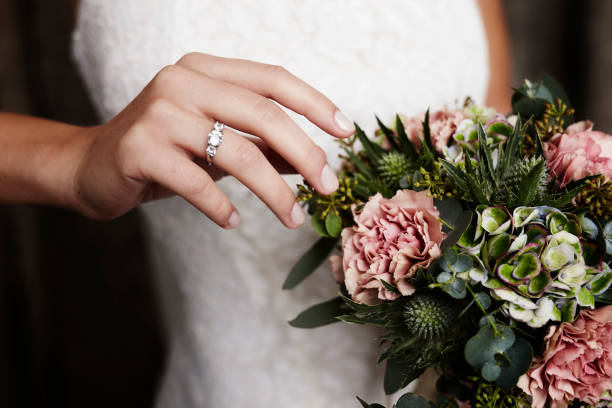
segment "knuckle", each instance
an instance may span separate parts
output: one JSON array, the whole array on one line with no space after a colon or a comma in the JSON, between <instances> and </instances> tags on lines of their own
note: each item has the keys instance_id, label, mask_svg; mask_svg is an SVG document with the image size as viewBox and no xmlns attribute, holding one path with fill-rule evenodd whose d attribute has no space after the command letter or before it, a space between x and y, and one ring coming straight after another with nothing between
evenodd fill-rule
<instances>
[{"instance_id":1,"label":"knuckle","mask_svg":"<svg viewBox=\"0 0 612 408\"><path fill-rule=\"evenodd\" d=\"M202 195L210 195L214 196L215 195L209 192L213 184L212 180L202 175L192 177L187 183L185 192L189 197L194 197Z\"/></svg>"},{"instance_id":2,"label":"knuckle","mask_svg":"<svg viewBox=\"0 0 612 408\"><path fill-rule=\"evenodd\" d=\"M119 167L123 174L131 174L136 166L138 166L141 162L142 155L149 143L148 137L148 133L144 126L140 124L136 124L118 141L117 150L117 158Z\"/></svg>"},{"instance_id":3,"label":"knuckle","mask_svg":"<svg viewBox=\"0 0 612 408\"><path fill-rule=\"evenodd\" d=\"M162 97L156 97L151 101L147 107L145 115L150 119L154 119L165 118L172 111L173 107L171 102Z\"/></svg>"},{"instance_id":4,"label":"knuckle","mask_svg":"<svg viewBox=\"0 0 612 408\"><path fill-rule=\"evenodd\" d=\"M178 60L177 65L191 66L199 60L200 60L203 55L202 53L196 52L190 52L184 55Z\"/></svg>"},{"instance_id":5,"label":"knuckle","mask_svg":"<svg viewBox=\"0 0 612 408\"><path fill-rule=\"evenodd\" d=\"M278 65L268 65L268 68L271 73L272 76L278 77L289 76L289 74L290 74L288 70L282 66Z\"/></svg>"},{"instance_id":6,"label":"knuckle","mask_svg":"<svg viewBox=\"0 0 612 408\"><path fill-rule=\"evenodd\" d=\"M244 140L236 146L235 152L237 164L241 166L250 167L254 165L257 161L261 159L262 154L258 147L254 143Z\"/></svg>"},{"instance_id":7,"label":"knuckle","mask_svg":"<svg viewBox=\"0 0 612 408\"><path fill-rule=\"evenodd\" d=\"M255 102L254 110L259 119L265 122L273 122L278 121L283 119L284 112L273 102L266 98L261 97L257 99L257 102Z\"/></svg>"},{"instance_id":8,"label":"knuckle","mask_svg":"<svg viewBox=\"0 0 612 408\"><path fill-rule=\"evenodd\" d=\"M180 79L182 69L176 65L167 65L158 72L152 81L155 88L162 91L168 89Z\"/></svg>"},{"instance_id":9,"label":"knuckle","mask_svg":"<svg viewBox=\"0 0 612 408\"><path fill-rule=\"evenodd\" d=\"M311 163L313 166L317 166L317 168L322 167L327 160L327 156L323 149L319 146L313 143L306 156L307 163Z\"/></svg>"}]
</instances>

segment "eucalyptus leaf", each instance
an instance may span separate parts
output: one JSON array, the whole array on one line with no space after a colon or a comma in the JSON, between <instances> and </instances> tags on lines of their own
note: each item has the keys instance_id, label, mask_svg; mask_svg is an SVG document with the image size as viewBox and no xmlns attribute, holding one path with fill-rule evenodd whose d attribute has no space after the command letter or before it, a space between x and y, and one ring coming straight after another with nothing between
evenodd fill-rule
<instances>
[{"instance_id":1,"label":"eucalyptus leaf","mask_svg":"<svg viewBox=\"0 0 612 408\"><path fill-rule=\"evenodd\" d=\"M512 347L505 352L506 359L500 359L502 364L502 369L499 378L495 381L498 385L506 389L513 388L517 383L519 377L529 369L533 359L533 349L528 341L521 337L517 338Z\"/></svg>"},{"instance_id":2,"label":"eucalyptus leaf","mask_svg":"<svg viewBox=\"0 0 612 408\"><path fill-rule=\"evenodd\" d=\"M441 250L444 251L449 248L453 247L459 240L464 232L470 225L473 216L473 212L469 210L466 210L458 217L454 226L454 230L448 234L444 240L441 245Z\"/></svg>"},{"instance_id":3,"label":"eucalyptus leaf","mask_svg":"<svg viewBox=\"0 0 612 408\"><path fill-rule=\"evenodd\" d=\"M293 289L311 274L328 256L334 248L338 240L334 238L321 238L307 251L292 269L288 275L283 285L283 289Z\"/></svg>"},{"instance_id":4,"label":"eucalyptus leaf","mask_svg":"<svg viewBox=\"0 0 612 408\"><path fill-rule=\"evenodd\" d=\"M447 224L454 228L459 217L463 211L461 204L456 199L452 198L442 200L434 199L434 204L440 213L440 218ZM445 225L443 225L443 231L447 233L451 230Z\"/></svg>"},{"instance_id":5,"label":"eucalyptus leaf","mask_svg":"<svg viewBox=\"0 0 612 408\"><path fill-rule=\"evenodd\" d=\"M402 395L396 404L396 408L430 408L429 403L423 398L415 394L409 393Z\"/></svg>"},{"instance_id":6,"label":"eucalyptus leaf","mask_svg":"<svg viewBox=\"0 0 612 408\"><path fill-rule=\"evenodd\" d=\"M336 318L347 312L347 308L344 302L340 297L337 297L328 301L312 306L299 314L296 318L289 322L291 326L299 328L314 328L341 321Z\"/></svg>"}]
</instances>

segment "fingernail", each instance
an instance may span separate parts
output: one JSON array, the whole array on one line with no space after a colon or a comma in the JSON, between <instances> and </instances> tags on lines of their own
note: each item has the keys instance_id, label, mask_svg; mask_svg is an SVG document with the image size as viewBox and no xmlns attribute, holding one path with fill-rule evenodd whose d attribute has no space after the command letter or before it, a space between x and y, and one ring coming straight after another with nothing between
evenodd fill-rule
<instances>
[{"instance_id":1,"label":"fingernail","mask_svg":"<svg viewBox=\"0 0 612 408\"><path fill-rule=\"evenodd\" d=\"M339 110L336 110L334 117L335 121L338 126L338 127L344 131L350 132L354 132L355 131L355 127L352 121L344 114Z\"/></svg>"},{"instance_id":2,"label":"fingernail","mask_svg":"<svg viewBox=\"0 0 612 408\"><path fill-rule=\"evenodd\" d=\"M334 173L332 169L326 164L323 169L321 173L321 182L323 187L327 192L331 193L337 190L339 186L339 182L337 177Z\"/></svg>"},{"instance_id":3,"label":"fingernail","mask_svg":"<svg viewBox=\"0 0 612 408\"><path fill-rule=\"evenodd\" d=\"M300 205L296 202L293 207L291 213L291 220L293 224L297 226L301 225L304 221L305 217L304 213Z\"/></svg>"},{"instance_id":4,"label":"fingernail","mask_svg":"<svg viewBox=\"0 0 612 408\"><path fill-rule=\"evenodd\" d=\"M233 228L237 227L240 223L240 221L241 219L239 214L235 211L231 214L231 215L228 221L227 225L229 228Z\"/></svg>"}]
</instances>

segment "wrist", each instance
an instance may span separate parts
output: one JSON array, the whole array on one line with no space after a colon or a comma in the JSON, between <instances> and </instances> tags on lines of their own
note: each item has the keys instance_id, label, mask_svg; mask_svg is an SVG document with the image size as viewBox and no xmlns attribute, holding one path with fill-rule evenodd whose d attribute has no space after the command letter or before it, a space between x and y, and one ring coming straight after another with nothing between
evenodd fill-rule
<instances>
[{"instance_id":1,"label":"wrist","mask_svg":"<svg viewBox=\"0 0 612 408\"><path fill-rule=\"evenodd\" d=\"M64 125L53 135L47 137L40 150L36 155L34 164L39 167L31 173L32 187L35 193L42 203L78 211L81 207L78 197L77 175L93 138L91 128L87 128L68 125Z\"/></svg>"}]
</instances>

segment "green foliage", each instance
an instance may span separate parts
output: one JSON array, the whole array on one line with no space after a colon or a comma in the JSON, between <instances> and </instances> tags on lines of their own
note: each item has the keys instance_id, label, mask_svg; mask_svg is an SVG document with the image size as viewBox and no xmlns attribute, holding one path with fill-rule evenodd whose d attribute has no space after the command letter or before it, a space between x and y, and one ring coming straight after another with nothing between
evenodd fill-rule
<instances>
[{"instance_id":1,"label":"green foliage","mask_svg":"<svg viewBox=\"0 0 612 408\"><path fill-rule=\"evenodd\" d=\"M381 159L377 162L377 170L379 173L381 178L386 185L390 187L395 187L399 186L399 183L402 178L407 176L411 168L411 164L406 155L399 152L391 152L383 154Z\"/></svg>"},{"instance_id":2,"label":"green foliage","mask_svg":"<svg viewBox=\"0 0 612 408\"><path fill-rule=\"evenodd\" d=\"M512 97L512 102L513 113L518 114L523 117L534 117L535 120L541 120L546 112L547 105L554 105L559 99L566 107L565 115L563 118L565 123L570 124L574 121L572 112L567 112L570 108L570 103L567 95L560 84L551 77L545 74L540 76L538 82L532 82L526 79L520 87L516 89Z\"/></svg>"},{"instance_id":3,"label":"green foliage","mask_svg":"<svg viewBox=\"0 0 612 408\"><path fill-rule=\"evenodd\" d=\"M477 408L527 408L531 406L528 396L523 393L518 389L507 390L494 383L486 381L478 377L472 377L469 379L474 382L472 407Z\"/></svg>"},{"instance_id":4,"label":"green foliage","mask_svg":"<svg viewBox=\"0 0 612 408\"><path fill-rule=\"evenodd\" d=\"M436 339L444 336L451 325L456 313L452 305L445 299L441 297L423 293L411 296L404 306L404 318L410 332L419 337L425 339Z\"/></svg>"},{"instance_id":5,"label":"green foliage","mask_svg":"<svg viewBox=\"0 0 612 408\"><path fill-rule=\"evenodd\" d=\"M326 237L320 239L305 253L292 269L288 275L283 285L283 289L292 289L313 273L316 268L326 259L335 247L338 240L334 238L324 238Z\"/></svg>"},{"instance_id":6,"label":"green foliage","mask_svg":"<svg viewBox=\"0 0 612 408\"><path fill-rule=\"evenodd\" d=\"M289 325L300 328L314 328L340 321L337 318L347 312L348 308L340 297L337 297L328 301L315 305L300 313L296 318L289 322Z\"/></svg>"},{"instance_id":7,"label":"green foliage","mask_svg":"<svg viewBox=\"0 0 612 408\"><path fill-rule=\"evenodd\" d=\"M532 156L518 159L516 163L508 169L508 172L502 176L502 184L505 188L500 191L501 199L511 204L517 202L542 202L545 198L550 186L550 177L547 171L545 158ZM533 185L527 186L522 184L525 180L529 180ZM528 198L527 195L533 195Z\"/></svg>"}]
</instances>

